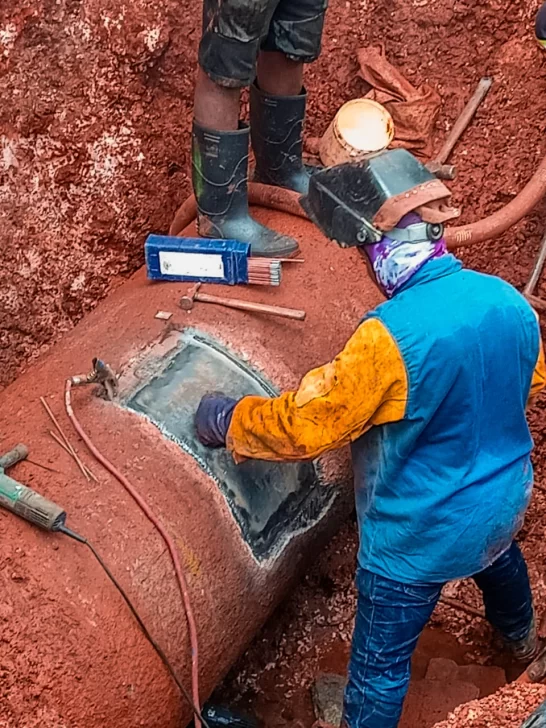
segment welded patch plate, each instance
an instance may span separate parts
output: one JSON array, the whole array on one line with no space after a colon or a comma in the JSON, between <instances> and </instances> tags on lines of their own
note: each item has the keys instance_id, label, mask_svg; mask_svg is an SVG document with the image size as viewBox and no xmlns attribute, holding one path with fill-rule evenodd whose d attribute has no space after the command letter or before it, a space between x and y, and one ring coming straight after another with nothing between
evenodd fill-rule
<instances>
[{"instance_id":1,"label":"welded patch plate","mask_svg":"<svg viewBox=\"0 0 546 728\"><path fill-rule=\"evenodd\" d=\"M270 396L275 394L274 389L248 365L209 337L198 332L186 330L180 337L178 347L148 368L149 374L144 385L131 393L125 402L126 407L146 416L160 428L162 432L195 458L203 469L218 483L245 538L257 559L267 558L292 533L308 526L318 519L332 496L328 488L320 487L315 467L311 464L278 464L253 460L236 465L225 449L211 449L203 447L195 435L194 415L203 394L217 391L237 399L246 395Z\"/></svg>"}]
</instances>

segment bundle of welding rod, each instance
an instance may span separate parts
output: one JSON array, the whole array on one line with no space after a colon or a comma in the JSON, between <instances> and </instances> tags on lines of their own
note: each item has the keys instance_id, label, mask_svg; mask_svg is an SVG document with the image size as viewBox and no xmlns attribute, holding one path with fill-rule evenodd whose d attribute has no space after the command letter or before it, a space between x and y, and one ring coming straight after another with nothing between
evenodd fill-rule
<instances>
[{"instance_id":1,"label":"bundle of welding rod","mask_svg":"<svg viewBox=\"0 0 546 728\"><path fill-rule=\"evenodd\" d=\"M235 285L244 284L279 286L281 281L283 263L294 262L302 262L301 259L283 258L251 258L251 245L234 240L194 238L164 236L152 234L148 236L145 246L145 254L148 277L152 280L200 282Z\"/></svg>"},{"instance_id":2,"label":"bundle of welding rod","mask_svg":"<svg viewBox=\"0 0 546 728\"><path fill-rule=\"evenodd\" d=\"M282 270L281 266L283 261L281 259L263 258L248 258L248 283L255 285L279 286L281 282Z\"/></svg>"}]
</instances>

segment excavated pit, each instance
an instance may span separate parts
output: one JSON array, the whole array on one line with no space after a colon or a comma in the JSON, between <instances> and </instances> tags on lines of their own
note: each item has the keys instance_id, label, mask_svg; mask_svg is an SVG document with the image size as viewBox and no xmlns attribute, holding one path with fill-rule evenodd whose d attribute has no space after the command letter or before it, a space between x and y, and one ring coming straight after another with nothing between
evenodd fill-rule
<instances>
[{"instance_id":1,"label":"excavated pit","mask_svg":"<svg viewBox=\"0 0 546 728\"><path fill-rule=\"evenodd\" d=\"M129 13L121 0L14 0L0 8L0 125L2 192L0 208L5 244L0 280L0 388L7 385L140 265L145 234L167 230L176 206L189 194L189 137L192 89L200 19L199 0L134 0ZM494 88L451 158L460 172L453 186L465 222L490 214L515 196L545 153L546 77L544 58L532 40L532 20L541 0L485 3L331 0L321 59L306 74L310 98L307 130L312 148L341 104L365 91L356 76L358 46L383 42L387 55L415 84L429 83L439 91L443 104L433 137L437 149L482 74L494 77ZM4 592L18 595L0 603L2 685L0 691L1 718L14 728L62 724L59 711L69 684L93 687L88 709L104 721L101 704L117 705L114 725L132 712L132 725L166 726L178 698L167 678L148 673L156 658L133 625L124 621L124 604L114 603L101 571L93 569L81 589L78 574L89 568L87 556L70 543L41 536L0 514L3 549L0 564ZM343 672L351 629L354 529L349 523L267 628L221 690L221 697L253 708L274 724L298 726L293 715L310 716L309 692L291 693L300 678L308 686L318 668ZM85 326L96 333L84 343L71 333L63 344L71 353L66 368L34 369L3 395L0 446L12 446L14 436L41 432L35 457L64 472L62 481L26 463L17 468L18 477L64 502L72 521L108 551L116 567L150 575L136 580L139 608L156 620L153 592L161 591L166 605L179 602L158 543L136 558L127 544L134 532L117 497L117 485L105 480L105 492L80 480L79 472L48 438L49 423L40 411L36 392L45 392L58 412L61 408L60 381L78 365L86 368L105 338L99 318L91 316ZM305 331L304 344L290 353L297 359L292 374L275 373L276 386L290 386L296 375L330 356L371 299L342 307L337 292L361 279L357 263L339 252L325 270L312 266L286 305L310 308L334 307L329 327L291 328L293 337ZM545 224L545 204L501 238L464 253L468 263L522 287L530 271ZM486 624L441 605L426 638L430 657L449 656L457 662L491 664L497 659ZM521 540L529 566L540 618L544 614L546 551L544 395L532 411L537 487ZM543 688L509 690L463 708L446 724L453 728L518 728L524 716L542 699ZM106 339L116 361L128 318L138 346L146 345L149 320L138 322L120 297L110 303ZM143 457L155 457L139 438L139 449L121 446L118 433L106 438L97 420L92 432L138 473ZM161 606L158 633L170 647L179 644L182 613L165 614ZM448 594L478 608L481 603L471 583L449 585ZM266 350L278 329L264 320L260 341ZM194 553L185 553L186 564L196 573L201 566ZM287 683L286 698L274 686L281 669ZM96 630L102 614L102 652L96 649ZM59 634L68 646L68 665L58 646ZM185 500L175 514L188 520ZM77 605L86 605L85 617L73 615ZM154 334L161 338L164 325L154 321ZM24 628L15 618L20 612L30 620ZM87 395L76 392L77 402L87 407ZM52 627L45 634L36 613ZM284 220L286 233L300 224ZM72 712L66 725L80 727ZM104 527L113 514L114 534ZM93 663L84 654L104 654ZM426 674L419 656L418 679ZM172 441L161 452L170 458ZM44 565L44 543L51 547ZM156 307L166 307L162 293ZM546 297L545 280L538 291Z\"/></svg>"}]
</instances>

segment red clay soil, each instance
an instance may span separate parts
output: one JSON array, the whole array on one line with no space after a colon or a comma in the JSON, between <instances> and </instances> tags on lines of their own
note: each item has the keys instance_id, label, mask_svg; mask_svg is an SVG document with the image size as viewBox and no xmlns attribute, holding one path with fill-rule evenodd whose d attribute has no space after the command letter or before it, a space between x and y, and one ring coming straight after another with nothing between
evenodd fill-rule
<instances>
[{"instance_id":1,"label":"red clay soil","mask_svg":"<svg viewBox=\"0 0 546 728\"><path fill-rule=\"evenodd\" d=\"M519 728L524 719L546 699L546 686L541 685L537 686L507 686L496 694L480 701L474 701L458 708L454 712L447 720L437 724L436 728Z\"/></svg>"},{"instance_id":2,"label":"red clay soil","mask_svg":"<svg viewBox=\"0 0 546 728\"><path fill-rule=\"evenodd\" d=\"M50 425L39 399L45 397L74 443L76 439L62 407L65 378L89 367L93 356L101 356L119 373L122 396L157 371L157 356L165 355L178 339L178 332L190 325L226 344L283 388L294 387L318 357L328 360L344 345L365 309L376 304L380 294L358 276L364 266L355 250L340 258L334 245L316 239L310 222L262 210L261 219L298 238L306 264L287 267L282 286L258 291L244 286L238 296L291 307L303 293L308 314L305 322L253 315L197 302L192 312L182 311L177 304L188 285L149 283L143 270L99 306L43 360L4 391L0 416L0 453L18 442L28 443L33 460L59 472L46 472L26 461L10 474L67 508L70 526L90 539L130 594L149 629L168 654L183 681L188 685L190 656L184 612L168 556L156 532L121 487L98 466L80 443L80 452L99 480L88 483L49 435ZM0 510L0 635L0 716L11 728L62 725L72 728L119 727L171 728L192 717L185 702L181 702L159 661L115 592L84 548L66 539L50 536ZM99 449L128 476L176 542L188 582L200 643L200 680L203 699L221 680L287 591L293 588L290 577L301 576L305 558L317 552L350 513L352 501L348 452L333 453L323 464L322 475L326 483L345 483L342 494L315 526L301 521L296 535L259 565L250 553L217 485L192 458L145 419L93 396L92 387L73 390L74 410ZM326 271L330 273L329 305L324 305L323 291L317 283ZM154 318L158 310L171 311L173 317L167 322ZM220 294L233 295L233 289L218 287ZM346 284L336 297L338 279ZM336 328L327 340L322 330Z\"/></svg>"},{"instance_id":3,"label":"red clay soil","mask_svg":"<svg viewBox=\"0 0 546 728\"><path fill-rule=\"evenodd\" d=\"M0 172L2 176L0 215L4 243L0 280L0 389L89 311L109 290L143 263L143 242L148 231L167 231L174 210L189 193L189 137L192 87L200 20L200 3L196 0L134 0L129 7L119 0L13 0L0 8ZM311 139L321 135L340 103L366 91L357 77L356 49L371 43L384 43L388 59L400 68L414 84L429 83L441 93L443 105L435 133L436 150L482 75L492 75L495 85L452 157L460 173L453 188L465 222L493 212L514 197L546 151L546 58L533 42L532 21L540 0L490 0L487 4L462 0L331 0L322 58L308 71L306 83L310 93L308 132ZM502 276L520 288L528 276L546 221L546 202L535 213L499 239L465 254L467 264ZM536 443L537 489L521 540L529 562L540 617L546 603L544 532L546 528L546 438L543 427L546 398L542 397L530 415ZM433 621L454 633L481 662L492 660L487 626L443 607L438 609ZM451 585L450 594L480 606L472 585ZM331 598L352 607L350 597L334 583ZM348 268L340 254L339 283ZM539 292L546 297L546 277ZM311 282L322 287L322 277ZM252 675L252 662L244 668Z\"/></svg>"},{"instance_id":4,"label":"red clay soil","mask_svg":"<svg viewBox=\"0 0 546 728\"><path fill-rule=\"evenodd\" d=\"M97 303L117 281L143 263L142 244L147 232L167 230L173 211L189 192L189 139L192 88L200 21L199 0L136 0L128 7L119 0L14 0L0 8L0 115L2 195L0 214L4 243L0 282L0 387L6 383ZM366 90L357 76L356 50L362 45L384 42L388 57L415 83L428 82L437 88L445 102L436 128L436 149L481 75L492 74L496 85L453 158L461 170L455 189L467 219L490 212L510 199L529 176L544 150L542 141L546 104L544 64L531 35L531 23L538 1L514 0L481 4L451 0L412 3L405 0L332 0L327 20L323 56L308 72L306 82L310 92L308 136L320 136L340 103ZM541 235L541 211L470 261L503 274L521 286Z\"/></svg>"}]
</instances>

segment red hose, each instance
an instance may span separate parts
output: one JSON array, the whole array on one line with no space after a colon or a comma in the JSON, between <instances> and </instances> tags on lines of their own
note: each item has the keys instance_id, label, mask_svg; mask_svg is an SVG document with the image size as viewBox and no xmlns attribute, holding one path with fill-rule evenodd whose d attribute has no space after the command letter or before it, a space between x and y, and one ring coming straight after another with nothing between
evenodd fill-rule
<instances>
[{"instance_id":1,"label":"red hose","mask_svg":"<svg viewBox=\"0 0 546 728\"><path fill-rule=\"evenodd\" d=\"M467 225L458 227L448 227L445 231L445 238L449 249L468 246L477 243L485 241L502 234L524 217L529 214L546 194L546 155L541 161L534 175L516 197L506 205L487 217L483 219Z\"/></svg>"},{"instance_id":2,"label":"red hose","mask_svg":"<svg viewBox=\"0 0 546 728\"><path fill-rule=\"evenodd\" d=\"M503 233L532 211L532 210L546 194L546 155L540 163L538 168L527 184L513 200L490 216L470 224L458 227L446 227L445 238L449 249L455 249L486 241ZM248 186L248 194L249 204L274 209L304 218L308 217L299 204L299 195L291 190L250 182ZM192 194L181 206L176 214L168 234L177 236L195 219L197 212L195 198Z\"/></svg>"},{"instance_id":3,"label":"red hose","mask_svg":"<svg viewBox=\"0 0 546 728\"><path fill-rule=\"evenodd\" d=\"M65 389L65 404L67 415L78 434L97 461L119 481L135 501L139 507L160 534L170 554L183 600L188 625L192 657L192 695L195 706L200 709L199 691L198 646L197 630L187 583L174 542L159 520L155 516L150 507L130 482L97 448L83 429L73 410L71 402L71 393L72 381L68 378ZM194 720L196 728L201 728L201 722L196 714Z\"/></svg>"},{"instance_id":4,"label":"red hose","mask_svg":"<svg viewBox=\"0 0 546 728\"><path fill-rule=\"evenodd\" d=\"M276 210L307 219L307 215L299 203L300 194L287 189L254 182L249 182L248 187L248 203L252 205ZM169 236L179 236L182 232L197 216L197 206L195 197L192 193L178 209L169 230Z\"/></svg>"}]
</instances>

